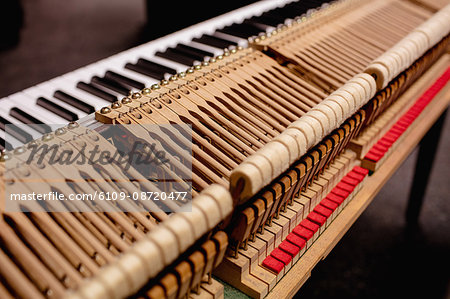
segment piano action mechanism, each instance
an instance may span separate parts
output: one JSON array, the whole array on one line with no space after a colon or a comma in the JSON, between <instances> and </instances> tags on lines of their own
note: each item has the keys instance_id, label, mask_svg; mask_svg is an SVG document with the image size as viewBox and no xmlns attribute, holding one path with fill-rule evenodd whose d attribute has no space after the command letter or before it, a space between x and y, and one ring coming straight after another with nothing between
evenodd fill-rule
<instances>
[{"instance_id":1,"label":"piano action mechanism","mask_svg":"<svg viewBox=\"0 0 450 299\"><path fill-rule=\"evenodd\" d=\"M29 164L24 157L36 144L59 145L59 151L81 152L84 147L115 150L110 141L97 132L103 124L122 125L135 140L151 139L157 149L170 149L170 166L159 170L174 180L189 172L191 179L187 187L193 196L191 212L183 212L184 202L153 204L121 203L113 206L114 211L103 211L101 206L73 203L63 204L73 208L80 208L80 212L57 212L59 202L44 207L36 203L30 213L12 213L3 206L0 222L0 297L103 298L135 297L140 298L219 298L225 295L221 279L251 297L292 297L308 277L314 266L326 256L374 197L377 192L448 105L450 98L447 82L450 78L448 47L450 26L450 7L436 1L342 0L331 3L287 21L271 32L252 37L248 47L234 46L217 56L123 98L94 113L99 126L91 130L75 122L2 155L2 193L18 191L68 194L72 192L121 191L129 195L137 192L165 190L166 185L147 180L137 170L120 168L115 161L99 170L93 165L52 165L49 160ZM178 142L167 140L162 129L148 130L152 125L189 124L192 141L181 127L169 132ZM36 190L21 177L38 180L55 173L64 179L39 185ZM192 171L188 171L181 162L187 159L192 160ZM149 211L123 211L122 208L145 208ZM184 151L191 141L192 155ZM95 212L82 212L87 206Z\"/></svg>"}]
</instances>

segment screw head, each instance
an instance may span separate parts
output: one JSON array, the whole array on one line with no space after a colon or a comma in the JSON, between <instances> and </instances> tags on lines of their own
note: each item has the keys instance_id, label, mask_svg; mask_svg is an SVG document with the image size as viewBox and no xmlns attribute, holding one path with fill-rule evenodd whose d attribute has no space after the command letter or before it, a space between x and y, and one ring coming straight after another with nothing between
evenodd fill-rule
<instances>
[{"instance_id":1,"label":"screw head","mask_svg":"<svg viewBox=\"0 0 450 299\"><path fill-rule=\"evenodd\" d=\"M46 133L48 134L44 134L42 137L42 139L44 142L49 141L53 139L53 135L50 133Z\"/></svg>"},{"instance_id":2,"label":"screw head","mask_svg":"<svg viewBox=\"0 0 450 299\"><path fill-rule=\"evenodd\" d=\"M132 100L126 97L121 100L122 104L128 104L132 102Z\"/></svg>"},{"instance_id":3,"label":"screw head","mask_svg":"<svg viewBox=\"0 0 450 299\"><path fill-rule=\"evenodd\" d=\"M137 93L134 93L131 95L132 99L137 99L142 97L142 95L141 94L136 92Z\"/></svg>"},{"instance_id":4,"label":"screw head","mask_svg":"<svg viewBox=\"0 0 450 299\"><path fill-rule=\"evenodd\" d=\"M152 90L156 90L161 88L159 84L153 84L151 87Z\"/></svg>"},{"instance_id":5,"label":"screw head","mask_svg":"<svg viewBox=\"0 0 450 299\"><path fill-rule=\"evenodd\" d=\"M14 150L14 154L19 155L25 152L25 147L21 146L22 147L19 147Z\"/></svg>"},{"instance_id":6,"label":"screw head","mask_svg":"<svg viewBox=\"0 0 450 299\"><path fill-rule=\"evenodd\" d=\"M105 114L112 112L110 111L112 110L108 107L103 107L100 111L100 113Z\"/></svg>"},{"instance_id":7,"label":"screw head","mask_svg":"<svg viewBox=\"0 0 450 299\"><path fill-rule=\"evenodd\" d=\"M120 102L115 102L111 104L111 108L113 109L117 109L123 106L122 105Z\"/></svg>"},{"instance_id":8,"label":"screw head","mask_svg":"<svg viewBox=\"0 0 450 299\"><path fill-rule=\"evenodd\" d=\"M151 93L151 89L149 88L145 88L142 90L142 94L147 95Z\"/></svg>"},{"instance_id":9,"label":"screw head","mask_svg":"<svg viewBox=\"0 0 450 299\"><path fill-rule=\"evenodd\" d=\"M71 122L68 124L68 128L70 129L74 129L79 127L79 124L76 122Z\"/></svg>"},{"instance_id":10,"label":"screw head","mask_svg":"<svg viewBox=\"0 0 450 299\"><path fill-rule=\"evenodd\" d=\"M55 135L59 136L65 134L66 132L67 131L63 128L59 128L55 130Z\"/></svg>"}]
</instances>

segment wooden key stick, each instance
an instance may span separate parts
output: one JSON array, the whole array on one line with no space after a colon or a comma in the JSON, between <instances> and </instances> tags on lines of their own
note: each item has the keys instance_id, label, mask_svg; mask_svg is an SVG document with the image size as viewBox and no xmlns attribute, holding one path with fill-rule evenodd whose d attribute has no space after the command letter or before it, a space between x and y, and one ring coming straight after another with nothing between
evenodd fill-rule
<instances>
[{"instance_id":1,"label":"wooden key stick","mask_svg":"<svg viewBox=\"0 0 450 299\"><path fill-rule=\"evenodd\" d=\"M190 286L190 290L191 290L198 294L198 293L200 289L200 285L205 266L205 259L203 255L200 251L196 251L190 255L187 260L191 266L191 270L193 274Z\"/></svg>"},{"instance_id":2,"label":"wooden key stick","mask_svg":"<svg viewBox=\"0 0 450 299\"><path fill-rule=\"evenodd\" d=\"M164 288L165 294L164 298L172 299L176 299L179 291L179 286L176 275L172 273L169 273L165 275L160 279L160 285Z\"/></svg>"},{"instance_id":3,"label":"wooden key stick","mask_svg":"<svg viewBox=\"0 0 450 299\"><path fill-rule=\"evenodd\" d=\"M160 284L152 286L146 293L146 296L150 299L155 299L164 298L165 296L165 290Z\"/></svg>"}]
</instances>

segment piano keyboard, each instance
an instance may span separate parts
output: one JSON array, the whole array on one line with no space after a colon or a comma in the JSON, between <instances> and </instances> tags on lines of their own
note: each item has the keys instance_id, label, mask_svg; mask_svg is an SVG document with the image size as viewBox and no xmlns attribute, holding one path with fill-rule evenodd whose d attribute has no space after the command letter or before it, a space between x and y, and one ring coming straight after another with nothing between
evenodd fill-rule
<instances>
[{"instance_id":1,"label":"piano keyboard","mask_svg":"<svg viewBox=\"0 0 450 299\"><path fill-rule=\"evenodd\" d=\"M216 56L223 53L223 49L232 46L247 46L247 38L267 30L271 30L286 19L307 13L311 9L319 8L326 1L302 1L302 3L289 1L272 1L266 0L242 8L196 25L110 57L62 76L26 89L3 99L0 111L1 120L14 124L19 124L38 121L45 124L54 124L52 130L63 124L81 119L92 120L88 117L94 112L126 96L131 92L136 92L186 70L195 63L200 63L209 57ZM9 148L20 146L24 142L8 136ZM28 135L22 136L26 140L38 138L42 133L31 130ZM13 107L22 117L16 117L18 113L10 113ZM4 129L0 137L5 140Z\"/></svg>"},{"instance_id":2,"label":"piano keyboard","mask_svg":"<svg viewBox=\"0 0 450 299\"><path fill-rule=\"evenodd\" d=\"M347 206L364 183L368 170L360 167L363 152L353 153L360 133L371 129L371 125L393 113L381 113L401 106L403 92L435 63L445 65L447 60L439 60L448 46L450 5L436 12L413 1L381 0L344 0L325 4L320 1L285 2L279 9L273 2L262 2L200 24L13 95L4 100L0 121L4 132L7 124L34 123L38 121L47 125L33 131L16 128L8 132L6 148L16 150L3 152L1 192L35 189L20 176L41 180L56 174L58 179L38 186L39 191L69 194L72 189L86 193L102 190L123 190L126 194L164 190L165 184L147 180L133 168L125 169L110 164L100 171L91 165L52 165L49 160L26 166L24 153L34 144L60 144L73 151L96 147L112 150L112 145L97 133L105 124L122 125L135 140L153 140L158 148L169 148L173 165L164 169L167 175L176 178L183 159L192 159L192 213L183 213L184 202L145 203L146 212L122 212L119 207L142 206L136 202L118 204L113 211L103 211L94 205L95 213L58 213L54 210L60 203L43 208L33 205L39 211L25 214L2 211L0 238L0 259L5 266L0 271L0 294L5 296L91 298L113 297L168 298L221 296L220 284L211 277L212 273L254 298L266 296L323 233ZM167 141L162 129L148 129L149 125L184 124L192 126L192 158L182 152L188 142L185 128L175 127L169 131L179 142ZM446 74L439 82L441 89L448 79ZM91 205L83 203L75 207L84 208ZM166 206L176 213L164 212ZM36 103L36 109L27 103Z\"/></svg>"}]
</instances>

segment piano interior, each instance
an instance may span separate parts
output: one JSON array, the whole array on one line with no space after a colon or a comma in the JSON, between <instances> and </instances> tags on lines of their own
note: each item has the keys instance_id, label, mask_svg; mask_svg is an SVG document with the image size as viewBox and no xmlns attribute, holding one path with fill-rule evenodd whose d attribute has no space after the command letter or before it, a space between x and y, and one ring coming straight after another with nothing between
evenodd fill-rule
<instances>
[{"instance_id":1,"label":"piano interior","mask_svg":"<svg viewBox=\"0 0 450 299\"><path fill-rule=\"evenodd\" d=\"M192 27L194 34L181 31L127 51L127 63L109 65L112 61L123 62L121 54L92 66L96 75L84 71L46 82L4 99L0 121L2 132L0 230L0 298L153 298L294 297L317 263L325 257L367 206L381 187L449 104L450 58L449 54L450 8L448 1L426 0L345 0L329 1L296 1L260 1ZM133 162L133 154L153 156L150 166ZM120 153L94 161L88 152ZM80 194L94 197L88 200L66 200ZM53 151L51 156L35 154L42 148ZM36 194L60 198L56 200L36 199ZM27 101L35 103L36 111L26 105ZM143 57L137 55L144 50L149 54Z\"/></svg>"}]
</instances>

